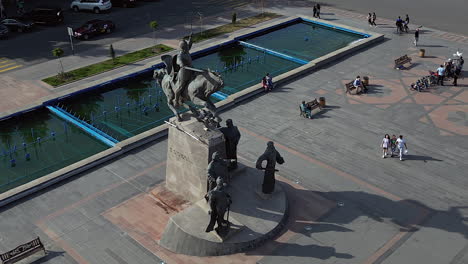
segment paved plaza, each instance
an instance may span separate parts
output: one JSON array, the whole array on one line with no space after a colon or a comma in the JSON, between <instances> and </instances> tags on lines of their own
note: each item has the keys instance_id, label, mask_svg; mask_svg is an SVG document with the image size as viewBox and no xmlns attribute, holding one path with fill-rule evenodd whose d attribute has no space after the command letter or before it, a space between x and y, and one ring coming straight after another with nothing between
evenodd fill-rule
<instances>
[{"instance_id":1,"label":"paved plaza","mask_svg":"<svg viewBox=\"0 0 468 264\"><path fill-rule=\"evenodd\" d=\"M459 79L458 85L433 86L423 92L409 90L410 84L435 69L456 51L468 51L468 37L423 27L419 47L412 46L412 34L396 35L392 21L381 19L378 27L370 30L386 35L384 41L329 64L314 72L297 78L279 86L270 93L258 95L222 113L222 119L232 118L242 135L238 148L240 162L252 167L271 139L286 162L278 167L280 183L288 195L290 214L286 228L272 241L259 248L239 254L217 257L191 257L175 254L160 247L156 242L161 236L160 227L166 223L169 215L181 210L185 205L162 194L165 178L167 138L160 139L31 196L0 209L0 251L9 250L38 236L42 239L50 253L33 263L80 264L198 263L257 263L268 264L291 263L395 264L410 263L439 264L468 264L468 89L468 78ZM18 76L2 77L11 83L10 89L18 84L24 97L16 96L15 102L1 102L0 112L5 113L54 93L53 89L33 80L18 80ZM380 143L386 133L406 136L409 152L402 161L395 157L382 159ZM323 7L322 19L358 28L369 28L363 15L330 7ZM300 117L298 108L301 101L325 97L327 106L310 120ZM361 95L345 94L345 83L352 81L358 75L370 77L369 93ZM268 10L286 15L310 15L310 4L277 8L272 4ZM394 69L393 60L405 54L413 58L413 63L402 70ZM427 49L425 58L418 57L419 48ZM27 101L28 92L35 93Z\"/></svg>"}]
</instances>

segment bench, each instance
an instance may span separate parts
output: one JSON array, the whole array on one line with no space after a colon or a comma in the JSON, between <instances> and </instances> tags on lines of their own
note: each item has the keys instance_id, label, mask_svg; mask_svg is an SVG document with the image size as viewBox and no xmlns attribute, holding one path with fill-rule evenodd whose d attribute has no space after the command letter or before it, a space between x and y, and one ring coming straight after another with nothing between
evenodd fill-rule
<instances>
[{"instance_id":1,"label":"bench","mask_svg":"<svg viewBox=\"0 0 468 264\"><path fill-rule=\"evenodd\" d=\"M311 101L306 103L306 106L309 110L310 108L310 114L314 109L318 108L320 109L322 108L317 99L315 99ZM299 105L300 116L305 117L303 118L308 118L306 112L302 111L301 107Z\"/></svg>"},{"instance_id":2,"label":"bench","mask_svg":"<svg viewBox=\"0 0 468 264\"><path fill-rule=\"evenodd\" d=\"M404 64L409 63L411 64L412 59L406 55L404 55L399 58L395 60L395 67L396 69L400 69Z\"/></svg>"},{"instance_id":3,"label":"bench","mask_svg":"<svg viewBox=\"0 0 468 264\"><path fill-rule=\"evenodd\" d=\"M27 243L20 245L14 249L2 254L0 254L0 259L2 262L2 264L10 264L15 263L26 258L39 251L44 251L44 254L47 254L47 252L39 237L37 237L37 238Z\"/></svg>"}]
</instances>

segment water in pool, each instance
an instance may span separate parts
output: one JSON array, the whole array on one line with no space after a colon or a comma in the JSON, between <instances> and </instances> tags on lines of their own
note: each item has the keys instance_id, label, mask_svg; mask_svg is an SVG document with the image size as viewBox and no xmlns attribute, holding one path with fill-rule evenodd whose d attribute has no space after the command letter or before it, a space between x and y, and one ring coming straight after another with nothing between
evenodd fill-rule
<instances>
[{"instance_id":1,"label":"water in pool","mask_svg":"<svg viewBox=\"0 0 468 264\"><path fill-rule=\"evenodd\" d=\"M331 29L330 28L306 22L300 22L268 33L263 35L250 38L245 40L247 42L253 44L282 53L301 59L310 61L346 46L352 42L364 37L357 34Z\"/></svg>"},{"instance_id":2,"label":"water in pool","mask_svg":"<svg viewBox=\"0 0 468 264\"><path fill-rule=\"evenodd\" d=\"M229 95L261 82L261 79L268 73L274 77L298 67L302 66L297 63L287 60L259 51L238 45L225 47L216 52L193 60L193 66L204 69L209 68L220 72L225 82L225 88L221 91Z\"/></svg>"},{"instance_id":3,"label":"water in pool","mask_svg":"<svg viewBox=\"0 0 468 264\"><path fill-rule=\"evenodd\" d=\"M96 140L81 130L67 123L51 114L45 109L41 109L0 122L0 156L0 193L50 173L73 163L107 149L107 146Z\"/></svg>"}]
</instances>

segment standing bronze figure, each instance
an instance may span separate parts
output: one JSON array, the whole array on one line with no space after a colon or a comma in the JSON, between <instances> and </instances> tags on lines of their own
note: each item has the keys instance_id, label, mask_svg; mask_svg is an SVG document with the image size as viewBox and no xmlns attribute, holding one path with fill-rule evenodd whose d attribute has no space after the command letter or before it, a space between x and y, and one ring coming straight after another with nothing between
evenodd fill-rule
<instances>
[{"instance_id":1,"label":"standing bronze figure","mask_svg":"<svg viewBox=\"0 0 468 264\"><path fill-rule=\"evenodd\" d=\"M224 181L219 177L216 181L216 187L212 190L207 193L205 197L210 206L210 212L209 210L210 217L210 221L205 231L206 232L211 232L217 222L217 226L215 230L219 236L224 236L228 233L229 229L229 219L224 220L224 216L227 210L229 218L229 212L230 204L232 203L230 195L224 190Z\"/></svg>"},{"instance_id":2,"label":"standing bronze figure","mask_svg":"<svg viewBox=\"0 0 468 264\"><path fill-rule=\"evenodd\" d=\"M207 188L208 188L207 192L208 192L215 188L217 179L220 178L224 181L222 182L228 182L229 177L228 172L228 162L223 159L222 158L219 152L215 151L212 155L212 159L207 168L208 184Z\"/></svg>"},{"instance_id":3,"label":"standing bronze figure","mask_svg":"<svg viewBox=\"0 0 468 264\"><path fill-rule=\"evenodd\" d=\"M233 160L233 161L229 163L228 169L233 170L237 168L237 146L241 137L241 135L237 127L233 125L233 123L231 119L227 119L226 122L226 127L224 127L220 128L220 130L223 134L225 138L226 154L226 158L229 159Z\"/></svg>"},{"instance_id":4,"label":"standing bronze figure","mask_svg":"<svg viewBox=\"0 0 468 264\"><path fill-rule=\"evenodd\" d=\"M273 193L275 185L275 171L279 171L275 169L276 163L283 164L284 160L276 149L275 150L274 144L271 140L267 143L267 147L265 151L258 159L256 163L256 168L260 170L264 170L264 177L262 187L262 192L265 194L269 194ZM267 161L266 167L264 169L262 166L262 161Z\"/></svg>"}]
</instances>

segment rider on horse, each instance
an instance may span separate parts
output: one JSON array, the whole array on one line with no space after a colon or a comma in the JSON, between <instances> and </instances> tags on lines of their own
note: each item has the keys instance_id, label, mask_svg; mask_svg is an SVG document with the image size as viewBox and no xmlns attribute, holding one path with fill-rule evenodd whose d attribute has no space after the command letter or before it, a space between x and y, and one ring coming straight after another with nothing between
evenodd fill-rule
<instances>
[{"instance_id":1,"label":"rider on horse","mask_svg":"<svg viewBox=\"0 0 468 264\"><path fill-rule=\"evenodd\" d=\"M181 96L182 92L186 89L193 76L192 69L192 61L191 56L189 52L192 46L192 32L187 40L184 39L180 41L179 45L180 49L179 54L175 56L174 67L173 71L171 73L172 80L171 84L175 93L175 97L173 101L173 105L177 107L183 104Z\"/></svg>"}]
</instances>

